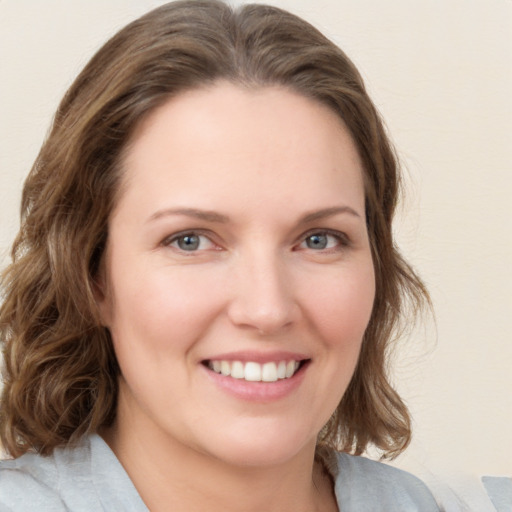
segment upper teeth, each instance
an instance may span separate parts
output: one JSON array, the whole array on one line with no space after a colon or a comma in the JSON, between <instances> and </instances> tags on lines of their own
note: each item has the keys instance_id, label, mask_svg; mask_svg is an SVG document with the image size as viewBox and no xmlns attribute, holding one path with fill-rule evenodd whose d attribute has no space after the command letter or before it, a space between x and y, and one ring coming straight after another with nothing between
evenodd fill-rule
<instances>
[{"instance_id":1,"label":"upper teeth","mask_svg":"<svg viewBox=\"0 0 512 512\"><path fill-rule=\"evenodd\" d=\"M240 361L214 360L208 362L208 367L217 373L237 379L242 379L255 382L259 381L268 382L274 382L280 379L291 378L299 367L299 361L281 361L277 363L273 362L269 362L262 364L255 362L248 362L244 363Z\"/></svg>"}]
</instances>

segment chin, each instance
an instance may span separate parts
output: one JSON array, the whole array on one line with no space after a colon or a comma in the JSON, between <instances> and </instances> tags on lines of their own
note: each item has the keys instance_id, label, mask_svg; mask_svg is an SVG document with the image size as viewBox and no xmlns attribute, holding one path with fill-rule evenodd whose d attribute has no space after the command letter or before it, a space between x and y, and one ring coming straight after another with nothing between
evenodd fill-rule
<instances>
[{"instance_id":1,"label":"chin","mask_svg":"<svg viewBox=\"0 0 512 512\"><path fill-rule=\"evenodd\" d=\"M313 456L316 443L316 435L307 436L302 433L286 431L278 428L260 426L256 428L242 430L238 428L223 434L222 441L218 442L210 453L219 459L233 466L246 467L255 467L275 466L289 462L301 454L306 454L310 452Z\"/></svg>"}]
</instances>

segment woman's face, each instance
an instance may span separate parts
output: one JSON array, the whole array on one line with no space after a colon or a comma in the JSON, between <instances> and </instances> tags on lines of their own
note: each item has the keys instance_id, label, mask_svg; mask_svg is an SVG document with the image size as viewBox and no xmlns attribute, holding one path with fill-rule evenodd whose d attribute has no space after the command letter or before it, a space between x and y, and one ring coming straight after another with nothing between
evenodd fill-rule
<instances>
[{"instance_id":1,"label":"woman's face","mask_svg":"<svg viewBox=\"0 0 512 512\"><path fill-rule=\"evenodd\" d=\"M337 116L321 104L281 88L245 89L221 82L209 88L183 93L156 110L139 128L126 156L124 182L119 202L110 219L108 245L105 258L104 295L100 303L105 324L110 329L121 370L117 425L131 436L192 450L235 464L262 465L282 462L315 445L317 434L339 404L353 373L374 300L374 274L365 218L365 206L361 164L350 136Z\"/></svg>"}]
</instances>

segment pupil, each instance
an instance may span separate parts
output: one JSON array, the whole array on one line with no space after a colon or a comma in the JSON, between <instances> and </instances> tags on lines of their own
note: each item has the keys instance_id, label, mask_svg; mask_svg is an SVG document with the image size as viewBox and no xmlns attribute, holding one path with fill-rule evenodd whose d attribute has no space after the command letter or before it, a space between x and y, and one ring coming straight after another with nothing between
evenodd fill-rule
<instances>
[{"instance_id":1,"label":"pupil","mask_svg":"<svg viewBox=\"0 0 512 512\"><path fill-rule=\"evenodd\" d=\"M327 236L325 235L313 235L309 237L308 236L307 243L308 248L320 249L324 249L327 245Z\"/></svg>"},{"instance_id":2,"label":"pupil","mask_svg":"<svg viewBox=\"0 0 512 512\"><path fill-rule=\"evenodd\" d=\"M199 237L196 235L186 235L178 239L178 244L181 250L190 251L195 250L198 248L199 244Z\"/></svg>"}]
</instances>

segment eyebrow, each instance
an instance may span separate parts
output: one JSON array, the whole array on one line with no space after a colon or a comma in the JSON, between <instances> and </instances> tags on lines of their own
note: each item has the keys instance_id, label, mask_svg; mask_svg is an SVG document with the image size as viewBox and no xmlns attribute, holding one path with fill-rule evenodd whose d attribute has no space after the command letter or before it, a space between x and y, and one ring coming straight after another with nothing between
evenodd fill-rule
<instances>
[{"instance_id":1,"label":"eyebrow","mask_svg":"<svg viewBox=\"0 0 512 512\"><path fill-rule=\"evenodd\" d=\"M356 217L361 218L360 214L355 210L348 206L341 206L339 207L331 207L308 213L302 216L299 221L299 224L305 224L330 217L340 214L348 214Z\"/></svg>"},{"instance_id":2,"label":"eyebrow","mask_svg":"<svg viewBox=\"0 0 512 512\"><path fill-rule=\"evenodd\" d=\"M204 210L192 208L171 208L169 209L160 210L149 216L148 222L170 215L179 215L186 216L209 222L224 223L229 223L229 217L214 211Z\"/></svg>"},{"instance_id":3,"label":"eyebrow","mask_svg":"<svg viewBox=\"0 0 512 512\"><path fill-rule=\"evenodd\" d=\"M180 215L190 217L209 222L226 224L230 221L229 217L223 214L214 211L191 208L172 208L157 211L149 217L148 222L167 216L174 215ZM340 206L338 207L331 207L307 213L300 218L298 224L306 224L337 215L342 214L348 214L360 218L362 217L352 208L348 206Z\"/></svg>"}]
</instances>

